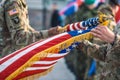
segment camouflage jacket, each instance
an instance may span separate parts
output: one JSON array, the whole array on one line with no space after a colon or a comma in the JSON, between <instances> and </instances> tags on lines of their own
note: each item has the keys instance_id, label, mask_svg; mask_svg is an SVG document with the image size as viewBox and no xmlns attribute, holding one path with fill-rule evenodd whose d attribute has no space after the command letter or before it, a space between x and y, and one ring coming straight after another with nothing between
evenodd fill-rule
<instances>
[{"instance_id":1,"label":"camouflage jacket","mask_svg":"<svg viewBox=\"0 0 120 80\"><path fill-rule=\"evenodd\" d=\"M98 45L90 43L91 42L85 41L84 44L84 50L85 48L87 52L86 53L91 56L97 59L98 60L102 61L106 64L103 65L102 72L103 73L99 74L99 78L98 76L96 80L120 80L120 36L118 36L116 40L114 45L108 44L100 46L99 47L98 49ZM119 33L117 34L120 35L120 22L115 29L115 32Z\"/></svg>"},{"instance_id":2,"label":"camouflage jacket","mask_svg":"<svg viewBox=\"0 0 120 80\"><path fill-rule=\"evenodd\" d=\"M0 38L1 44L0 49L2 50L1 53L2 53L1 56L4 56L23 47L27 45L43 38L49 37L48 36L48 30L38 31L35 30L30 26L29 21L27 6L25 0L6 0L4 4L0 10L0 36L1 40ZM0 0L1 1L3 0Z\"/></svg>"}]
</instances>

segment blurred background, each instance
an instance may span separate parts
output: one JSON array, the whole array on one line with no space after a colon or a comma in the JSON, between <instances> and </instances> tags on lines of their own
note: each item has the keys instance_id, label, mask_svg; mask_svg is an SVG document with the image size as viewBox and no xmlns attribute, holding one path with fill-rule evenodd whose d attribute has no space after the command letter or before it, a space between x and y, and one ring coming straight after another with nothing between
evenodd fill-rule
<instances>
[{"instance_id":1,"label":"blurred background","mask_svg":"<svg viewBox=\"0 0 120 80\"><path fill-rule=\"evenodd\" d=\"M50 23L51 17L53 6L55 3L57 6L58 10L60 10L66 6L66 3L67 5L70 0L27 0L28 8L29 9L30 23L32 26L36 26L36 29L40 29L38 30L42 29L46 29L50 28Z\"/></svg>"}]
</instances>

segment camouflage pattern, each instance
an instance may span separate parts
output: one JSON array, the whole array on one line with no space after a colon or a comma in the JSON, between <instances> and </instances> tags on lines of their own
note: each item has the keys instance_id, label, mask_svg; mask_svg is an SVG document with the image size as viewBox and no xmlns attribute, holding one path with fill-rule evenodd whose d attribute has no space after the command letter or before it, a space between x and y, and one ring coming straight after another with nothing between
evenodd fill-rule
<instances>
[{"instance_id":1,"label":"camouflage pattern","mask_svg":"<svg viewBox=\"0 0 120 80\"><path fill-rule=\"evenodd\" d=\"M96 17L97 15L97 13L98 7L94 8L96 9L90 9L86 6L88 5L82 4L84 5L81 5L79 9L75 15L75 21L81 21L89 19L87 18ZM100 7L100 6L99 5L99 7Z\"/></svg>"},{"instance_id":2,"label":"camouflage pattern","mask_svg":"<svg viewBox=\"0 0 120 80\"><path fill-rule=\"evenodd\" d=\"M120 80L120 61L119 63L120 59L120 21L115 28L114 31L114 32L118 34L117 37L117 38L114 45L108 44L102 45L100 46L96 44L91 43L88 41L83 41L85 42L81 43L82 47L81 46L82 50L83 51L87 51L84 53L86 53L90 56L94 58L99 61L103 61L101 62L103 63L100 71L98 75L96 75L95 80Z\"/></svg>"},{"instance_id":3,"label":"camouflage pattern","mask_svg":"<svg viewBox=\"0 0 120 80\"><path fill-rule=\"evenodd\" d=\"M115 14L112 12L112 8L108 5L102 5L99 9L99 11L105 14L113 19L113 21L109 23L108 28L112 31L114 31L114 29L116 25L115 19L114 18ZM97 78L95 79L99 78L99 75L102 71L105 64L104 62L100 61L97 60L96 62L97 66L95 78ZM106 44L106 43L102 41L99 42L96 42L96 39L98 39L98 38L94 38L93 43L99 44L99 45ZM102 44L100 43L102 42Z\"/></svg>"},{"instance_id":4,"label":"camouflage pattern","mask_svg":"<svg viewBox=\"0 0 120 80\"><path fill-rule=\"evenodd\" d=\"M27 0L6 0L5 4L4 5L0 10L0 41L1 57L2 57L25 46L38 40L48 37L48 30L41 31L37 31L32 28L29 24L29 20L27 8L26 2L25 1Z\"/></svg>"},{"instance_id":5,"label":"camouflage pattern","mask_svg":"<svg viewBox=\"0 0 120 80\"><path fill-rule=\"evenodd\" d=\"M84 54L83 53L80 49L78 49L80 50L76 49L74 50L65 57L66 62L68 66L71 70L76 76L77 79L75 80L83 80L86 79L84 80L88 79L88 75L87 77L88 71L89 70L92 60L92 58ZM88 18L95 17L97 16L97 12L98 8L104 3L100 3L97 7L93 9L90 9L86 6L88 5L82 4L79 9L74 15L67 17L67 23L79 22L80 21L87 20Z\"/></svg>"}]
</instances>

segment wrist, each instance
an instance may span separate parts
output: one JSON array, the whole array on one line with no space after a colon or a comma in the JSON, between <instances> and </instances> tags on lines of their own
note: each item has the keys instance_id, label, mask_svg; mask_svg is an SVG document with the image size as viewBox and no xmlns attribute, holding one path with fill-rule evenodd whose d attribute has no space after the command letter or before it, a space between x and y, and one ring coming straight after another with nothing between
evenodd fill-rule
<instances>
[{"instance_id":1,"label":"wrist","mask_svg":"<svg viewBox=\"0 0 120 80\"><path fill-rule=\"evenodd\" d=\"M112 42L111 43L112 47L114 45L117 39L117 33L114 33L114 38Z\"/></svg>"},{"instance_id":2,"label":"wrist","mask_svg":"<svg viewBox=\"0 0 120 80\"><path fill-rule=\"evenodd\" d=\"M48 31L49 30L42 30L40 31L41 37L46 38L49 36Z\"/></svg>"}]
</instances>

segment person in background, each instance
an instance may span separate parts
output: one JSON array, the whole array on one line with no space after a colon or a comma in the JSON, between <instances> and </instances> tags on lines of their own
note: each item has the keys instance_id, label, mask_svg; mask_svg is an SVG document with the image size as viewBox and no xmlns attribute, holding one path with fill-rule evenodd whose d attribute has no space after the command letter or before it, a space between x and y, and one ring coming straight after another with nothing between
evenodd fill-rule
<instances>
[{"instance_id":1,"label":"person in background","mask_svg":"<svg viewBox=\"0 0 120 80\"><path fill-rule=\"evenodd\" d=\"M57 25L61 26L62 24L62 20L60 14L59 16L59 11L57 5L57 3L53 3L52 8L51 23L50 24L51 27L59 26Z\"/></svg>"}]
</instances>

